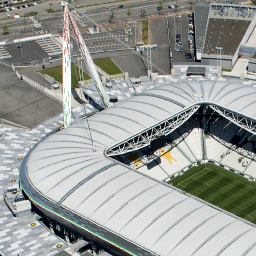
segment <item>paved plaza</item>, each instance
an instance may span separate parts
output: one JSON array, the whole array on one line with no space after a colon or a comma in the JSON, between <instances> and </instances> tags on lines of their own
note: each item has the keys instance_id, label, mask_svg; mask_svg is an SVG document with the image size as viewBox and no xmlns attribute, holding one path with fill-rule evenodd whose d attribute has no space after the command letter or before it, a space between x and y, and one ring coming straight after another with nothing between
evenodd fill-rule
<instances>
[{"instance_id":1,"label":"paved plaza","mask_svg":"<svg viewBox=\"0 0 256 256\"><path fill-rule=\"evenodd\" d=\"M36 214L22 218L18 218L14 217L6 205L2 196L0 199L0 254L9 256L10 255L16 255L22 251L24 251L27 256L40 255L51 256L63 250L70 252L71 255L78 255L66 244L51 233L42 225L38 221L39 216ZM64 122L62 114L58 116L46 121L34 129L29 131L4 125L0 125L0 188L1 196L8 189L19 188L19 168L21 161L30 149L39 141ZM72 110L74 119L73 122L85 113L83 105ZM85 106L86 112L87 114L95 109L89 104ZM61 246L61 248L57 248L57 245Z\"/></svg>"}]
</instances>

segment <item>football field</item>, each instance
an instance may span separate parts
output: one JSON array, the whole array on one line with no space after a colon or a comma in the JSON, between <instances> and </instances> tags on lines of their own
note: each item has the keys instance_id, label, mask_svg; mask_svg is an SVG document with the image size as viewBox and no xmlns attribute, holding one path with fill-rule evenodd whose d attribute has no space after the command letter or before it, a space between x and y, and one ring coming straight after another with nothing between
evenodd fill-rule
<instances>
[{"instance_id":1,"label":"football field","mask_svg":"<svg viewBox=\"0 0 256 256\"><path fill-rule=\"evenodd\" d=\"M256 183L248 181L247 179L217 166L210 164L202 164L202 165L192 168L181 176L173 179L169 183L178 188L183 190L208 202L217 206L238 216L256 224Z\"/></svg>"}]
</instances>

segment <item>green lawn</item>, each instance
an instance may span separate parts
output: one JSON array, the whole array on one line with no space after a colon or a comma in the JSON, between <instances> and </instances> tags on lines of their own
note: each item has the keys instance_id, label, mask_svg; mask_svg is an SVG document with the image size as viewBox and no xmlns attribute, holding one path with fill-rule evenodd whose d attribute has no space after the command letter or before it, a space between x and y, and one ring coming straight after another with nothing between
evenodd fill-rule
<instances>
[{"instance_id":1,"label":"green lawn","mask_svg":"<svg viewBox=\"0 0 256 256\"><path fill-rule=\"evenodd\" d=\"M98 59L94 59L93 62L109 75L113 75L122 73L122 72L110 58L102 58Z\"/></svg>"},{"instance_id":2,"label":"green lawn","mask_svg":"<svg viewBox=\"0 0 256 256\"><path fill-rule=\"evenodd\" d=\"M256 224L256 183L248 181L247 179L217 166L210 164L202 165L192 168L181 176L169 181L170 184L204 200L221 208L232 213L253 223Z\"/></svg>"},{"instance_id":3,"label":"green lawn","mask_svg":"<svg viewBox=\"0 0 256 256\"><path fill-rule=\"evenodd\" d=\"M58 66L54 67L39 71L43 74L46 74L52 77L57 81L61 83L62 83L62 66ZM78 84L76 72L79 73L79 70L77 66L75 66L72 62L71 69L71 80L72 88L78 88ZM92 78L87 74L84 71L83 73L83 78L84 80L88 80Z\"/></svg>"}]
</instances>

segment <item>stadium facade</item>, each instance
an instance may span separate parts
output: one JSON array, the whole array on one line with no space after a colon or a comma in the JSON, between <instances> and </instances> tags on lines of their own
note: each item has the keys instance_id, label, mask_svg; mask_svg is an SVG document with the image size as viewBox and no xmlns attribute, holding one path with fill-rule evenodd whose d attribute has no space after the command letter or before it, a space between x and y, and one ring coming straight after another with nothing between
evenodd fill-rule
<instances>
[{"instance_id":1,"label":"stadium facade","mask_svg":"<svg viewBox=\"0 0 256 256\"><path fill-rule=\"evenodd\" d=\"M255 101L256 88L248 82L242 83L238 80L209 80L204 79L196 81L173 82L150 89L110 108L102 111L88 118L90 131L86 119L80 122L51 134L33 148L24 159L20 168L20 182L23 190L34 206L60 227L67 236L73 232L83 237L116 255L225 255L256 255L256 232L255 225L220 209L182 191L164 182L201 161L216 160L217 165L220 161L206 155L205 149L209 128L205 122L205 114L209 117L215 113L215 123L220 116L227 121L225 127L231 124L247 132L252 137L255 133L255 118L256 114ZM194 153L180 149L180 158L175 159L175 163L164 170L165 176L154 176L153 169L141 171L139 167L149 165L152 156L177 150L179 142L190 143ZM236 166L229 165L230 169L234 170L255 181L256 175L253 170L255 147L247 148L243 146L232 149L236 154L241 155L243 150L247 152L247 164L242 171ZM196 139L188 141L189 135L174 140L174 133L188 126L195 128ZM153 142L164 137L166 144L154 152L148 151ZM126 154L130 164L122 160ZM143 153L141 158L140 153L134 158L135 151ZM221 141L214 142L217 148ZM218 131L225 129L221 126Z\"/></svg>"}]
</instances>

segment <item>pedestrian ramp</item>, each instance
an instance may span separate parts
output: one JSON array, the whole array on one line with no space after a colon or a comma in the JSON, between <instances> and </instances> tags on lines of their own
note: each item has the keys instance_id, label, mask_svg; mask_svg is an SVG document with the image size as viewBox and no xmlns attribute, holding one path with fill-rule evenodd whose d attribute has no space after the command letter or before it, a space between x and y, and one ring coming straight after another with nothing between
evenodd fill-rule
<instances>
[{"instance_id":1,"label":"pedestrian ramp","mask_svg":"<svg viewBox=\"0 0 256 256\"><path fill-rule=\"evenodd\" d=\"M41 28L41 24L32 16L29 17L30 19L34 24L36 28Z\"/></svg>"},{"instance_id":2,"label":"pedestrian ramp","mask_svg":"<svg viewBox=\"0 0 256 256\"><path fill-rule=\"evenodd\" d=\"M12 57L4 47L5 46L0 46L0 59L12 58L10 57Z\"/></svg>"},{"instance_id":3,"label":"pedestrian ramp","mask_svg":"<svg viewBox=\"0 0 256 256\"><path fill-rule=\"evenodd\" d=\"M49 56L58 55L62 53L62 48L50 37L48 38L47 38L36 40L36 41L44 50Z\"/></svg>"}]
</instances>

